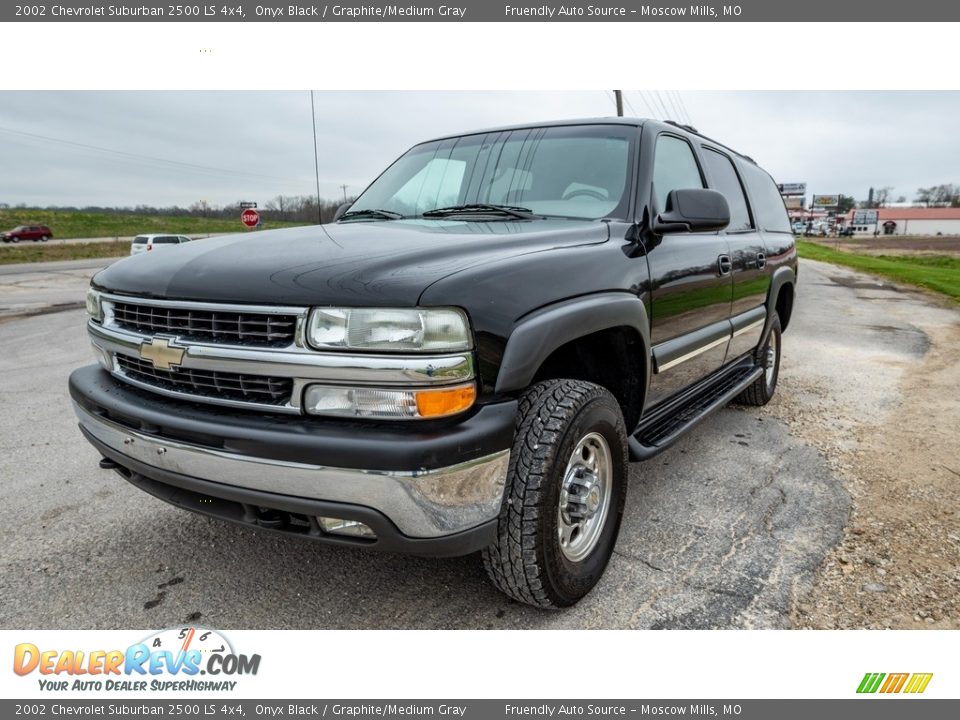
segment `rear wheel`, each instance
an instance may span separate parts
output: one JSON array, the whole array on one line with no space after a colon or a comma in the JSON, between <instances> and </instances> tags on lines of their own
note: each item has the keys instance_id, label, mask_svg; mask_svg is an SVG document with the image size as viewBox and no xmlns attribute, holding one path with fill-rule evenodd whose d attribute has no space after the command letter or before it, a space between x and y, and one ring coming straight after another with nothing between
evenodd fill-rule
<instances>
[{"instance_id":1,"label":"rear wheel","mask_svg":"<svg viewBox=\"0 0 960 720\"><path fill-rule=\"evenodd\" d=\"M47 242L49 238L47 235L43 235L40 239L41 242Z\"/></svg>"},{"instance_id":2,"label":"rear wheel","mask_svg":"<svg viewBox=\"0 0 960 720\"><path fill-rule=\"evenodd\" d=\"M20 242L19 241L19 237L15 236L14 236L11 238L11 242L16 243Z\"/></svg>"},{"instance_id":3,"label":"rear wheel","mask_svg":"<svg viewBox=\"0 0 960 720\"><path fill-rule=\"evenodd\" d=\"M624 422L618 403L606 389L592 383L570 380L551 380L533 386L521 397L518 423L495 543L483 551L483 561L489 577L499 589L519 601L546 609L572 606L596 585L603 573L614 549L625 501L627 481L627 446Z\"/></svg>"},{"instance_id":4,"label":"rear wheel","mask_svg":"<svg viewBox=\"0 0 960 720\"><path fill-rule=\"evenodd\" d=\"M763 406L771 400L776 390L779 373L779 368L781 353L781 339L782 331L779 316L774 312L766 337L757 348L755 356L755 362L764 369L764 373L735 399L736 403L744 405Z\"/></svg>"}]
</instances>

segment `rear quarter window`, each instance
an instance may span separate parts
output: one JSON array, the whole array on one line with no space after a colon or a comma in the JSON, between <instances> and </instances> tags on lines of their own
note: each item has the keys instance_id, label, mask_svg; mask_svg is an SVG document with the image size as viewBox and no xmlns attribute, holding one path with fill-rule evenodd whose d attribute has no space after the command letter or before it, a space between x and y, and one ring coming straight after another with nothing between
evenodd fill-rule
<instances>
[{"instance_id":1,"label":"rear quarter window","mask_svg":"<svg viewBox=\"0 0 960 720\"><path fill-rule=\"evenodd\" d=\"M761 229L772 232L792 233L791 226L784 202L774 181L767 173L752 163L742 161L738 163L742 178L746 184L751 198L756 225Z\"/></svg>"}]
</instances>

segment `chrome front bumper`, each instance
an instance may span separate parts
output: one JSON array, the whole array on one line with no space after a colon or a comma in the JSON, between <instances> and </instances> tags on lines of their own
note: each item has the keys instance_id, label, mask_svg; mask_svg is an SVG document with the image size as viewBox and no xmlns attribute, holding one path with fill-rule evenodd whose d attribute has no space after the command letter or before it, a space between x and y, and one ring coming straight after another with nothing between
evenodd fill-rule
<instances>
[{"instance_id":1,"label":"chrome front bumper","mask_svg":"<svg viewBox=\"0 0 960 720\"><path fill-rule=\"evenodd\" d=\"M116 453L148 466L168 472L230 486L296 497L364 506L380 512L394 523L402 534L412 538L436 538L470 529L498 517L509 461L509 449L456 465L435 469L407 472L376 471L296 463L248 456L181 442L133 430L91 413L74 401L74 409L82 429L93 438Z\"/></svg>"}]
</instances>

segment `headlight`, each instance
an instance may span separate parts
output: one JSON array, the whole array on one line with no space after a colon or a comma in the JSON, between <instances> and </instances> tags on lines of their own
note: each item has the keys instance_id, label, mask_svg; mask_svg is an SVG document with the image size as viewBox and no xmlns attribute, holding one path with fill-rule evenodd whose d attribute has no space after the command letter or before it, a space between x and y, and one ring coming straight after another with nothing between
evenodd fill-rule
<instances>
[{"instance_id":1,"label":"headlight","mask_svg":"<svg viewBox=\"0 0 960 720\"><path fill-rule=\"evenodd\" d=\"M450 308L437 309L331 308L315 308L310 315L307 331L307 341L314 348L323 350L334 349L350 349L372 351L449 352L471 349L471 338L467 318L462 311Z\"/></svg>"},{"instance_id":2,"label":"headlight","mask_svg":"<svg viewBox=\"0 0 960 720\"><path fill-rule=\"evenodd\" d=\"M100 322L103 318L102 306L100 300L100 293L92 287L87 289L86 298L86 309L91 318L96 321Z\"/></svg>"}]
</instances>

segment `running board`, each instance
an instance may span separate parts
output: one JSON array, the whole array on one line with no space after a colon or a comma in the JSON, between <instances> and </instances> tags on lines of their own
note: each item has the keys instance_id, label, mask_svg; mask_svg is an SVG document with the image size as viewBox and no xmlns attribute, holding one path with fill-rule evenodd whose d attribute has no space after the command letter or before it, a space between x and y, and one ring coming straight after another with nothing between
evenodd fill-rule
<instances>
[{"instance_id":1,"label":"running board","mask_svg":"<svg viewBox=\"0 0 960 720\"><path fill-rule=\"evenodd\" d=\"M627 439L632 461L646 460L665 450L683 435L715 412L721 409L765 373L763 368L752 363L732 370L677 404L673 404L643 420L632 436Z\"/></svg>"}]
</instances>

